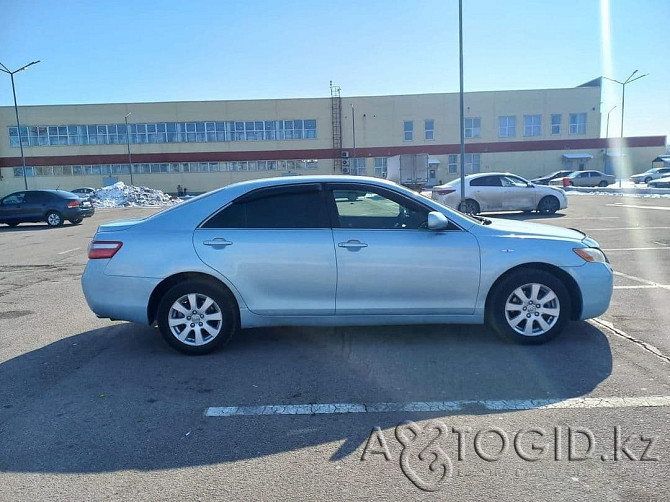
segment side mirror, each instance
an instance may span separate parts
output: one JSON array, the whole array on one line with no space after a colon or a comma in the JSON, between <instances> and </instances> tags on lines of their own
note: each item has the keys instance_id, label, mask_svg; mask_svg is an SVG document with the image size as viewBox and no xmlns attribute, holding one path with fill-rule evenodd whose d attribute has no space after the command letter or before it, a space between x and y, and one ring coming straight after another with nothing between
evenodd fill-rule
<instances>
[{"instance_id":1,"label":"side mirror","mask_svg":"<svg viewBox=\"0 0 670 502\"><path fill-rule=\"evenodd\" d=\"M440 212L436 211L432 211L428 213L428 229L433 231L437 231L446 229L449 225L449 220Z\"/></svg>"}]
</instances>

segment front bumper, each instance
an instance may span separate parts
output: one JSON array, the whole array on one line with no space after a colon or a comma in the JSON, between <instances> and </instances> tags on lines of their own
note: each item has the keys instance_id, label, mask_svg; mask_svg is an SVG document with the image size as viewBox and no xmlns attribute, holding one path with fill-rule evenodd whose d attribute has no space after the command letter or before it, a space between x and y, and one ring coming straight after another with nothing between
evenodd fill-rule
<instances>
[{"instance_id":1,"label":"front bumper","mask_svg":"<svg viewBox=\"0 0 670 502\"><path fill-rule=\"evenodd\" d=\"M566 267L562 269L570 274L576 282L581 292L582 300L582 308L579 316L579 320L584 320L596 317L606 312L609 307L611 301L613 290L613 271L611 267L608 263L586 263L585 265L577 267Z\"/></svg>"}]
</instances>

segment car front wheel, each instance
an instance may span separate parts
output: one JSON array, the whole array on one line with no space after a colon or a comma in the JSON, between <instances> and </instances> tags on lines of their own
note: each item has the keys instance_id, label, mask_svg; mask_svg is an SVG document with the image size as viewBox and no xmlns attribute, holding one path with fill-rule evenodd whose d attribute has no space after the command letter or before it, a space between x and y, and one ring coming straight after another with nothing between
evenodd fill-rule
<instances>
[{"instance_id":1,"label":"car front wheel","mask_svg":"<svg viewBox=\"0 0 670 502\"><path fill-rule=\"evenodd\" d=\"M598 186L601 187L606 187L608 186L608 182L604 180L600 182L599 182Z\"/></svg>"},{"instance_id":2,"label":"car front wheel","mask_svg":"<svg viewBox=\"0 0 670 502\"><path fill-rule=\"evenodd\" d=\"M59 212L55 211L49 211L46 216L46 220L47 224L51 227L58 227L62 225L63 223L63 218L61 214Z\"/></svg>"},{"instance_id":3,"label":"car front wheel","mask_svg":"<svg viewBox=\"0 0 670 502\"><path fill-rule=\"evenodd\" d=\"M507 338L518 343L529 344L540 344L548 341L558 335L563 329L570 316L570 304L566 287L557 277L546 271L532 269L515 271L495 286L488 306L487 319L497 332Z\"/></svg>"},{"instance_id":4,"label":"car front wheel","mask_svg":"<svg viewBox=\"0 0 670 502\"><path fill-rule=\"evenodd\" d=\"M238 319L235 301L231 294L220 287L205 281L194 280L178 284L169 289L163 296L157 310L157 324L164 339L175 349L186 354L203 354L211 352L221 347L229 341L237 330L238 324Z\"/></svg>"}]
</instances>

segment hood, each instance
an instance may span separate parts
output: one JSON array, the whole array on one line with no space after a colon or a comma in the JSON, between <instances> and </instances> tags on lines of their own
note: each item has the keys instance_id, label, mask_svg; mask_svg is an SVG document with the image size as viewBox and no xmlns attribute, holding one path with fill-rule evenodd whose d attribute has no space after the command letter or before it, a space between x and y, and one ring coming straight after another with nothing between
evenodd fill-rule
<instances>
[{"instance_id":1,"label":"hood","mask_svg":"<svg viewBox=\"0 0 670 502\"><path fill-rule=\"evenodd\" d=\"M545 238L563 240L570 240L576 242L582 242L587 235L579 231L551 225L511 220L491 218L491 224L483 227L501 236L510 235L533 238Z\"/></svg>"}]
</instances>

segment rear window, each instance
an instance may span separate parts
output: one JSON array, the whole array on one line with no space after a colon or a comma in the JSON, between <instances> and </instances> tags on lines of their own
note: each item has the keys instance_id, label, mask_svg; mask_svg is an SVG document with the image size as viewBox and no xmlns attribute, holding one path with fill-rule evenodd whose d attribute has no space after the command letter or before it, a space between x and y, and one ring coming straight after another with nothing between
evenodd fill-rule
<instances>
[{"instance_id":1,"label":"rear window","mask_svg":"<svg viewBox=\"0 0 670 502\"><path fill-rule=\"evenodd\" d=\"M205 222L202 228L251 228L284 229L330 228L330 226L321 190L313 187L279 187L275 189L265 190L258 194L250 194L233 203Z\"/></svg>"}]
</instances>

